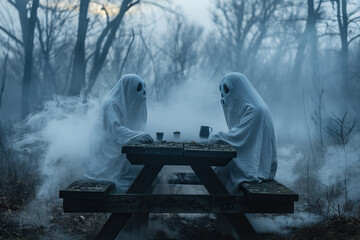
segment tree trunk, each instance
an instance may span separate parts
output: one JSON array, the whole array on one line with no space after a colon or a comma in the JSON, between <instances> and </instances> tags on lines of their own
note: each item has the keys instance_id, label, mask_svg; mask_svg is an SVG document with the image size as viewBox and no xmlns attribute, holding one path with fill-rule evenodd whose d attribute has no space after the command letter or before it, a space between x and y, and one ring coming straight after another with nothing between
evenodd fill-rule
<instances>
[{"instance_id":1,"label":"tree trunk","mask_svg":"<svg viewBox=\"0 0 360 240\"><path fill-rule=\"evenodd\" d=\"M9 44L7 47L7 52L5 56L5 58L3 62L1 78L0 96L0 109L2 105L2 99L5 87L7 75L7 64L9 53Z\"/></svg>"},{"instance_id":2,"label":"tree trunk","mask_svg":"<svg viewBox=\"0 0 360 240\"><path fill-rule=\"evenodd\" d=\"M116 32L118 29L126 12L134 4L130 4L132 0L124 0L121 5L119 12L115 19L108 23L107 25L100 35L98 39L96 44L96 48L93 62L88 83L88 84L84 92L85 96L90 92L102 68L105 61L110 48L115 36Z\"/></svg>"},{"instance_id":3,"label":"tree trunk","mask_svg":"<svg viewBox=\"0 0 360 240\"><path fill-rule=\"evenodd\" d=\"M337 12L337 18L340 35L341 41L341 65L340 63L341 69L341 83L342 87L341 91L343 96L347 96L346 95L348 88L348 44L349 46L348 39L348 24L349 24L347 12L347 1L345 0L336 0Z\"/></svg>"},{"instance_id":4,"label":"tree trunk","mask_svg":"<svg viewBox=\"0 0 360 240\"><path fill-rule=\"evenodd\" d=\"M318 59L318 44L316 26L317 17L317 13L314 8L314 0L308 0L308 11L305 30L301 36L297 50L292 72L292 86L297 85L301 72L305 54L305 49L309 42L311 50L312 74L317 80L319 76Z\"/></svg>"},{"instance_id":5,"label":"tree trunk","mask_svg":"<svg viewBox=\"0 0 360 240\"><path fill-rule=\"evenodd\" d=\"M341 2L342 4L342 8L343 28L341 32L341 43L342 49L341 56L342 64L341 62L342 74L342 79L344 87L343 92L345 97L349 87L348 80L348 45L348 22L347 9L347 5L346 0L342 0Z\"/></svg>"},{"instance_id":6,"label":"tree trunk","mask_svg":"<svg viewBox=\"0 0 360 240\"><path fill-rule=\"evenodd\" d=\"M26 23L21 21L22 24L26 24L26 26L22 25L23 33L26 36L23 36L24 42L25 60L23 76L22 84L21 103L21 115L23 119L26 115L30 112L32 104L34 101L32 94L34 94L32 90L33 86L32 80L33 58L34 38L35 26L37 19L37 11L39 4L39 0L32 0L31 14ZM22 14L19 10L19 14L27 16L27 12L23 13Z\"/></svg>"},{"instance_id":7,"label":"tree trunk","mask_svg":"<svg viewBox=\"0 0 360 240\"><path fill-rule=\"evenodd\" d=\"M81 90L85 85L86 77L86 73L85 50L85 42L89 19L87 17L88 9L90 0L81 0L80 5L80 10L78 24L78 28L76 44L74 50L74 57L72 69L71 79L70 86L68 92L69 96L78 96Z\"/></svg>"},{"instance_id":8,"label":"tree trunk","mask_svg":"<svg viewBox=\"0 0 360 240\"><path fill-rule=\"evenodd\" d=\"M316 82L320 80L319 68L318 57L318 40L316 27L317 17L317 11L315 11L314 6L314 0L308 0L308 18L309 26L308 39L310 47L310 56L312 75Z\"/></svg>"}]
</instances>

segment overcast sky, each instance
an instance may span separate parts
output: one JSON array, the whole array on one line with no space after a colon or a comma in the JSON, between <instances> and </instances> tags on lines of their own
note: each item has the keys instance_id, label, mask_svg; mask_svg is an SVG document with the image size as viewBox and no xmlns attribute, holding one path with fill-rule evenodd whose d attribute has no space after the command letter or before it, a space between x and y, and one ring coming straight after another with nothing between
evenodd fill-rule
<instances>
[{"instance_id":1,"label":"overcast sky","mask_svg":"<svg viewBox=\"0 0 360 240\"><path fill-rule=\"evenodd\" d=\"M175 4L180 6L184 9L185 13L185 16L201 25L205 27L209 26L211 19L211 17L209 13L209 9L212 5L213 0L173 0Z\"/></svg>"}]
</instances>

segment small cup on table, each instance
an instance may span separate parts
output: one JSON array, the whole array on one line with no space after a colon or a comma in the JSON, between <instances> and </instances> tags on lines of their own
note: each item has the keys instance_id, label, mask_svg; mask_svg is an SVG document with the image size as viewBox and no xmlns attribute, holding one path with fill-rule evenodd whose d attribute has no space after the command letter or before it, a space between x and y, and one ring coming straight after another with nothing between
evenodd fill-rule
<instances>
[{"instance_id":1,"label":"small cup on table","mask_svg":"<svg viewBox=\"0 0 360 240\"><path fill-rule=\"evenodd\" d=\"M213 129L211 127L207 126L201 126L200 128L199 137L205 139L209 138L209 136Z\"/></svg>"},{"instance_id":2,"label":"small cup on table","mask_svg":"<svg viewBox=\"0 0 360 240\"><path fill-rule=\"evenodd\" d=\"M173 132L174 138L175 140L179 140L180 138L180 131L175 131Z\"/></svg>"},{"instance_id":3,"label":"small cup on table","mask_svg":"<svg viewBox=\"0 0 360 240\"><path fill-rule=\"evenodd\" d=\"M156 132L156 136L157 142L162 142L164 134L163 132Z\"/></svg>"}]
</instances>

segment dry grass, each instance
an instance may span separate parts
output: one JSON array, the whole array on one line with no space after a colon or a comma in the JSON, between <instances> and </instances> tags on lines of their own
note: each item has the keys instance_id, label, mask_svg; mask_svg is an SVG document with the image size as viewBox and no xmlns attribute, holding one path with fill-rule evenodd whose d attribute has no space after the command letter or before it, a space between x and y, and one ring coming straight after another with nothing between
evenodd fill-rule
<instances>
[{"instance_id":1,"label":"dry grass","mask_svg":"<svg viewBox=\"0 0 360 240\"><path fill-rule=\"evenodd\" d=\"M291 235L288 239L296 239L329 240L356 240L360 239L360 219L353 217L344 217L334 216L329 219L316 224L312 226L305 227L294 229Z\"/></svg>"}]
</instances>

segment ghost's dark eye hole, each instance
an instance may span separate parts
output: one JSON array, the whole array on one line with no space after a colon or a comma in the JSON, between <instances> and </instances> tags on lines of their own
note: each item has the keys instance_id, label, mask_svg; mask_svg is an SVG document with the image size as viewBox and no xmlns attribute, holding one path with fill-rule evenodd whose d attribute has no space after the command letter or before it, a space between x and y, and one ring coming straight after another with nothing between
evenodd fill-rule
<instances>
[{"instance_id":1,"label":"ghost's dark eye hole","mask_svg":"<svg viewBox=\"0 0 360 240\"><path fill-rule=\"evenodd\" d=\"M226 95L227 94L229 93L229 90L226 84L223 85Z\"/></svg>"},{"instance_id":2,"label":"ghost's dark eye hole","mask_svg":"<svg viewBox=\"0 0 360 240\"><path fill-rule=\"evenodd\" d=\"M220 92L221 90L221 83L219 86Z\"/></svg>"},{"instance_id":3,"label":"ghost's dark eye hole","mask_svg":"<svg viewBox=\"0 0 360 240\"><path fill-rule=\"evenodd\" d=\"M137 87L137 91L140 92L142 89L142 84L140 82Z\"/></svg>"}]
</instances>

